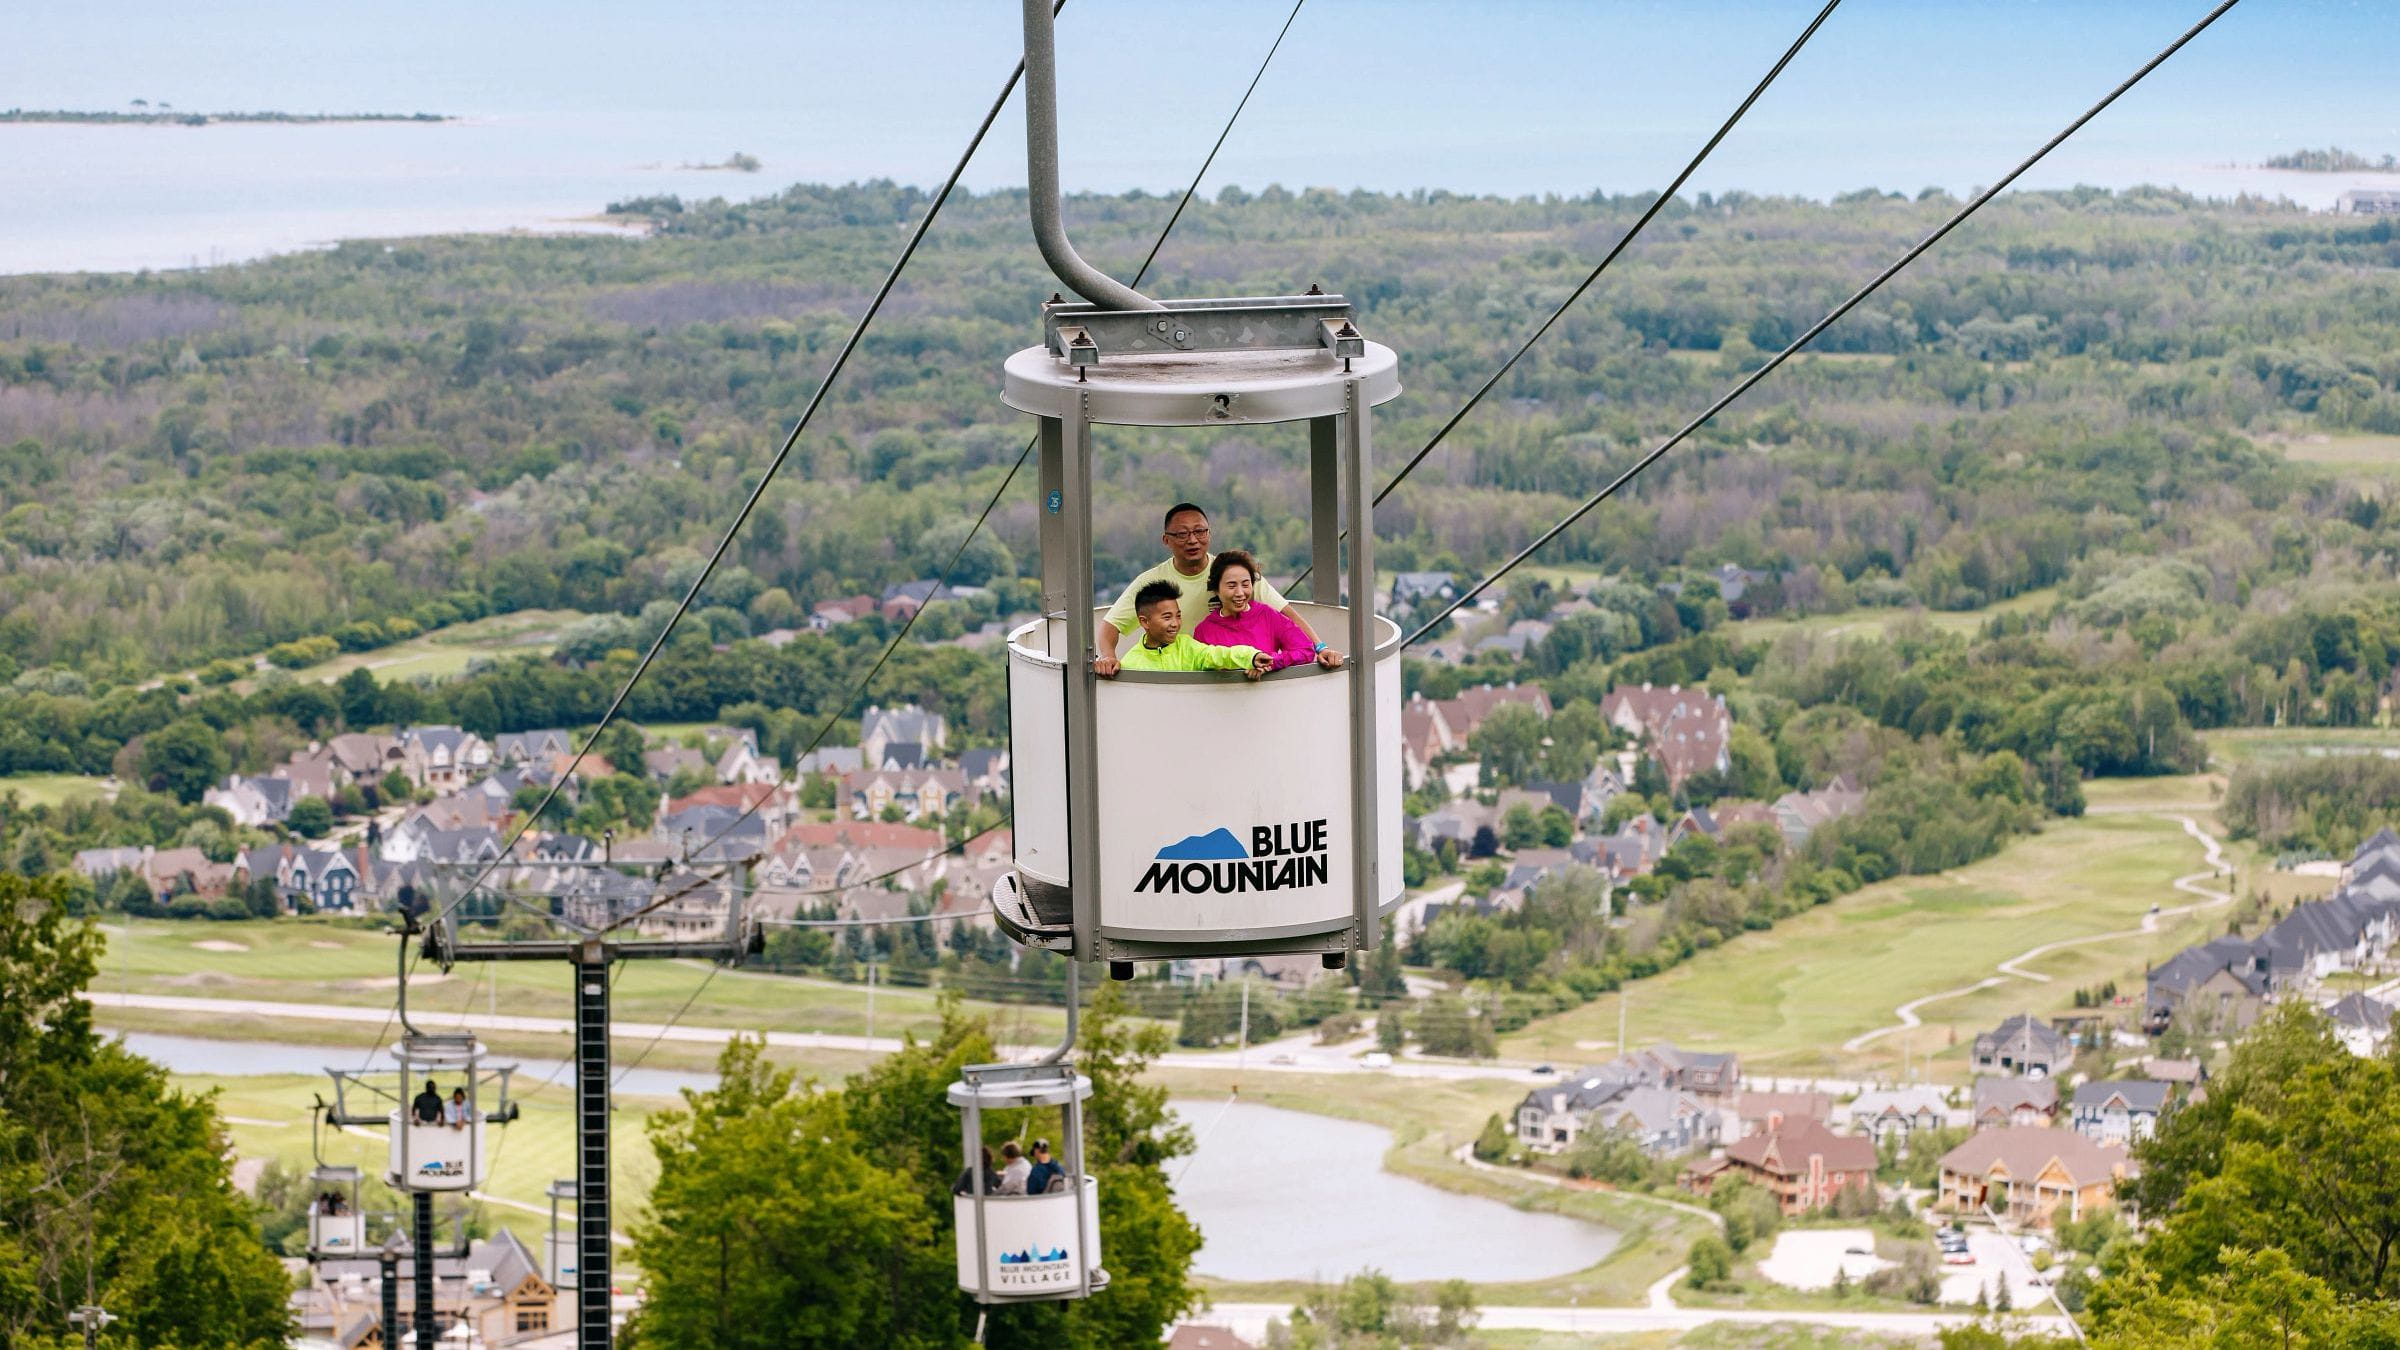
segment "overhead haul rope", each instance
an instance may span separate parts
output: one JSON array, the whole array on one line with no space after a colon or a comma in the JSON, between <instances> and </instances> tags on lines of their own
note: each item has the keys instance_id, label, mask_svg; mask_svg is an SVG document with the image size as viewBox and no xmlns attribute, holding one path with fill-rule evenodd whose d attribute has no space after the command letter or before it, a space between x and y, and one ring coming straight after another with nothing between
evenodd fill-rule
<instances>
[{"instance_id":1,"label":"overhead haul rope","mask_svg":"<svg viewBox=\"0 0 2400 1350\"><path fill-rule=\"evenodd\" d=\"M1862 287L1726 393L1498 568L1461 594L1408 637L1403 645L1414 645L1438 625L1654 464L1884 285L2235 6L2240 0L2224 0L1990 187L1986 188Z\"/></svg>"},{"instance_id":2,"label":"overhead haul rope","mask_svg":"<svg viewBox=\"0 0 2400 1350\"><path fill-rule=\"evenodd\" d=\"M518 825L499 857L508 857L531 826L547 812L558 794L620 711L729 551L738 533L760 502L859 345L870 322L876 316L952 194L973 155L1024 74L1021 58L978 126L968 146L932 200L791 429L700 571L603 715L536 806ZM480 886L498 861L496 857L442 913L442 917ZM1064 7L1065 0L1055 0L1053 14Z\"/></svg>"},{"instance_id":3,"label":"overhead haul rope","mask_svg":"<svg viewBox=\"0 0 2400 1350\"><path fill-rule=\"evenodd\" d=\"M1829 0L1704 144L1581 281L1551 313L1370 500L1370 507L1380 505L1440 443L1482 402L1670 203L1707 159L1728 136L1832 14L1841 0ZM1293 585L1308 576L1313 564L1296 575Z\"/></svg>"},{"instance_id":4,"label":"overhead haul rope","mask_svg":"<svg viewBox=\"0 0 2400 1350\"><path fill-rule=\"evenodd\" d=\"M1198 190L1296 20L1305 0L1296 1L1217 137L1128 284L1139 287ZM909 614L873 664L850 693L821 724L803 751L795 756L790 774L778 782L778 790L790 785L807 756L817 750L840 718L856 705L925 609L921 606ZM947 588L968 546L1030 458L1039 437L1029 439L1008 472L980 512L941 575L939 586ZM763 794L700 849L703 851L720 841L756 813L771 794ZM966 152L970 158L990 122L989 117Z\"/></svg>"}]
</instances>

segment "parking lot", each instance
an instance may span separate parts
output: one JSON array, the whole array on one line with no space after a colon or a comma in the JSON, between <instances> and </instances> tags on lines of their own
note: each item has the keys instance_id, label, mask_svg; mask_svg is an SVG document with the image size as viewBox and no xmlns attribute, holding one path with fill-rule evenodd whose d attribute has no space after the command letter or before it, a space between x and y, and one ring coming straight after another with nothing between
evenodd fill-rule
<instances>
[{"instance_id":1,"label":"parking lot","mask_svg":"<svg viewBox=\"0 0 2400 1350\"><path fill-rule=\"evenodd\" d=\"M1976 1261L1966 1266L1943 1265L1941 1303L1970 1305L1981 1292L1988 1298L1996 1296L2000 1280L2007 1279L2014 1308L2026 1311L2047 1303L2047 1289L2030 1283L2033 1273L2028 1257L2016 1248L2012 1240L1985 1226L1965 1229L1968 1249Z\"/></svg>"}]
</instances>

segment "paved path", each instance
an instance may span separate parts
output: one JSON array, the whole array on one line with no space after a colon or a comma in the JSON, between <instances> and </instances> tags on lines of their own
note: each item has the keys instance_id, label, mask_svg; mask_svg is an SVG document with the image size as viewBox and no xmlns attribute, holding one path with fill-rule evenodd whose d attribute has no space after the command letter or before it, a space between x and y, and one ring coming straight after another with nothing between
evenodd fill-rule
<instances>
[{"instance_id":1,"label":"paved path","mask_svg":"<svg viewBox=\"0 0 2400 1350\"><path fill-rule=\"evenodd\" d=\"M507 1198L481 1190L472 1190L467 1193L472 1199L537 1215L548 1218L551 1212L547 1207ZM612 1230L610 1236L612 1245L629 1248L634 1244L628 1236Z\"/></svg>"},{"instance_id":2,"label":"paved path","mask_svg":"<svg viewBox=\"0 0 2400 1350\"><path fill-rule=\"evenodd\" d=\"M1488 1331L1511 1330L1608 1334L1653 1331L1685 1331L1716 1323L1804 1325L1875 1332L1893 1336L1931 1337L1943 1329L1972 1322L1971 1312L1922 1313L1666 1308L1580 1308L1561 1306L1490 1306L1480 1309L1478 1329ZM1221 1325L1250 1340L1263 1341L1269 1319L1289 1319L1292 1310L1289 1304L1255 1303L1220 1303L1188 1319ZM2065 1320L2056 1317L2025 1318L2028 1330L2065 1334Z\"/></svg>"},{"instance_id":3,"label":"paved path","mask_svg":"<svg viewBox=\"0 0 2400 1350\"><path fill-rule=\"evenodd\" d=\"M1344 1048L1316 1046L1299 1038L1253 1047L1242 1057L1233 1052L1169 1052L1153 1062L1164 1067L1264 1074L1373 1074L1416 1079L1550 1081L1520 1066L1399 1059L1386 1069L1369 1069ZM391 1013L386 1008L93 991L87 995L94 1007L221 1015L243 1015L286 1020L385 1025ZM679 1023L671 1026L617 1019L611 1026L612 1038L722 1046L737 1035L761 1037L770 1048L884 1054L901 1049L900 1038L809 1032L760 1031ZM443 1010L412 1011L412 1021L423 1027L570 1036L574 1030L570 1019ZM1017 1058L1045 1052L1053 1046L1043 1045L999 1047L1003 1056ZM1292 1062L1271 1063L1278 1056Z\"/></svg>"},{"instance_id":4,"label":"paved path","mask_svg":"<svg viewBox=\"0 0 2400 1350\"><path fill-rule=\"evenodd\" d=\"M1712 1210L1688 1203L1592 1183L1582 1183L1535 1170L1503 1167L1487 1163L1474 1157L1471 1143L1459 1146L1451 1156L1473 1169L1519 1181L1565 1189L1586 1190L1608 1194L1631 1202L1664 1208L1702 1219L1722 1231L1725 1220Z\"/></svg>"},{"instance_id":5,"label":"paved path","mask_svg":"<svg viewBox=\"0 0 2400 1350\"><path fill-rule=\"evenodd\" d=\"M2205 887L2200 882L2215 879L2226 865L2221 842L2201 829L2191 816L2178 817L2185 832L2203 845L2208 868L2173 880L2173 888L2202 898L2195 902L2177 907L2152 909L2136 929L2094 934L2042 944L1996 964L1999 974L1966 986L1927 995L1898 1006L1894 1011L1897 1021L1844 1041L1842 1049L1856 1053L1880 1038L1923 1025L1918 1010L1931 1003L1961 996L2005 983L2009 976L2044 984L2052 977L2022 968L2020 964L2069 947L2136 937L2157 932L2165 920L2232 903L2235 895Z\"/></svg>"}]
</instances>

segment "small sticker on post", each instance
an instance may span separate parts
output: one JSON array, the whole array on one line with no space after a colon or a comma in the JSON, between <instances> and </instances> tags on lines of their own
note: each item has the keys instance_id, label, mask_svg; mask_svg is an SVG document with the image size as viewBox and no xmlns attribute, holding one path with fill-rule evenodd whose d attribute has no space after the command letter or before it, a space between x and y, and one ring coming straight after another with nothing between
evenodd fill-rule
<instances>
[{"instance_id":1,"label":"small sticker on post","mask_svg":"<svg viewBox=\"0 0 2400 1350\"><path fill-rule=\"evenodd\" d=\"M1054 515L1060 514L1063 506L1063 493L1058 490L1053 490L1047 494L1046 507L1048 513Z\"/></svg>"}]
</instances>

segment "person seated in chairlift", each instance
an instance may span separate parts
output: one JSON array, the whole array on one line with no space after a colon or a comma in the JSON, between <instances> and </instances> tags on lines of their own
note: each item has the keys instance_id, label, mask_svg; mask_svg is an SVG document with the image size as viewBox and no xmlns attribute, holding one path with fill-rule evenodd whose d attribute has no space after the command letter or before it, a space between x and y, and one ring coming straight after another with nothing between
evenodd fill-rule
<instances>
[{"instance_id":1,"label":"person seated in chairlift","mask_svg":"<svg viewBox=\"0 0 2400 1350\"><path fill-rule=\"evenodd\" d=\"M1004 1144L1001 1151L1003 1164L998 1194L1020 1196L1028 1193L1028 1179L1033 1165L1023 1156L1020 1146L1014 1140Z\"/></svg>"},{"instance_id":2,"label":"person seated in chairlift","mask_svg":"<svg viewBox=\"0 0 2400 1350\"><path fill-rule=\"evenodd\" d=\"M1026 1193L1030 1195L1045 1195L1064 1180L1064 1169L1052 1159L1049 1145L1046 1139L1037 1138L1031 1145L1032 1164L1026 1180Z\"/></svg>"},{"instance_id":3,"label":"person seated in chairlift","mask_svg":"<svg viewBox=\"0 0 2400 1350\"><path fill-rule=\"evenodd\" d=\"M412 1116L416 1124L437 1125L443 1123L444 1103L433 1080L427 1079L423 1090L412 1101Z\"/></svg>"},{"instance_id":4,"label":"person seated in chairlift","mask_svg":"<svg viewBox=\"0 0 2400 1350\"><path fill-rule=\"evenodd\" d=\"M1112 676L1118 670L1177 671L1242 670L1253 681L1268 671L1272 660L1255 646L1204 646L1182 630L1180 591L1172 582L1153 581L1136 596L1136 610L1144 639L1118 661L1100 655L1094 658L1095 673Z\"/></svg>"},{"instance_id":5,"label":"person seated in chairlift","mask_svg":"<svg viewBox=\"0 0 2400 1350\"><path fill-rule=\"evenodd\" d=\"M1195 641L1212 646L1250 645L1268 654L1274 670L1313 662L1327 669L1340 669L1344 656L1308 634L1293 618L1257 601L1257 589L1266 585L1253 557L1243 550L1228 550L1216 556L1209 570L1208 588L1217 598L1217 610L1200 619L1191 629Z\"/></svg>"},{"instance_id":6,"label":"person seated in chairlift","mask_svg":"<svg viewBox=\"0 0 2400 1350\"><path fill-rule=\"evenodd\" d=\"M981 1147L982 1193L988 1195L997 1194L1002 1183L1002 1176L995 1163L993 1151L988 1145ZM974 1166L962 1168L953 1188L954 1194L964 1195L974 1193Z\"/></svg>"},{"instance_id":7,"label":"person seated in chairlift","mask_svg":"<svg viewBox=\"0 0 2400 1350\"><path fill-rule=\"evenodd\" d=\"M470 1109L467 1102L465 1088L454 1088L444 1116L445 1121L452 1129L465 1129L469 1122Z\"/></svg>"},{"instance_id":8,"label":"person seated in chairlift","mask_svg":"<svg viewBox=\"0 0 2400 1350\"><path fill-rule=\"evenodd\" d=\"M1138 628L1137 600L1140 593L1155 582L1170 582L1177 587L1185 620L1194 625L1209 612L1211 556L1209 552L1210 526L1203 509L1193 503L1180 502L1168 509L1163 521L1161 541L1169 548L1170 558L1134 577L1114 603L1094 637L1099 649L1094 664L1095 672L1104 676L1116 673L1120 640ZM1254 601L1280 613L1287 609L1287 599L1262 577L1258 577ZM1291 618L1314 643L1315 637L1304 620L1295 614Z\"/></svg>"}]
</instances>

